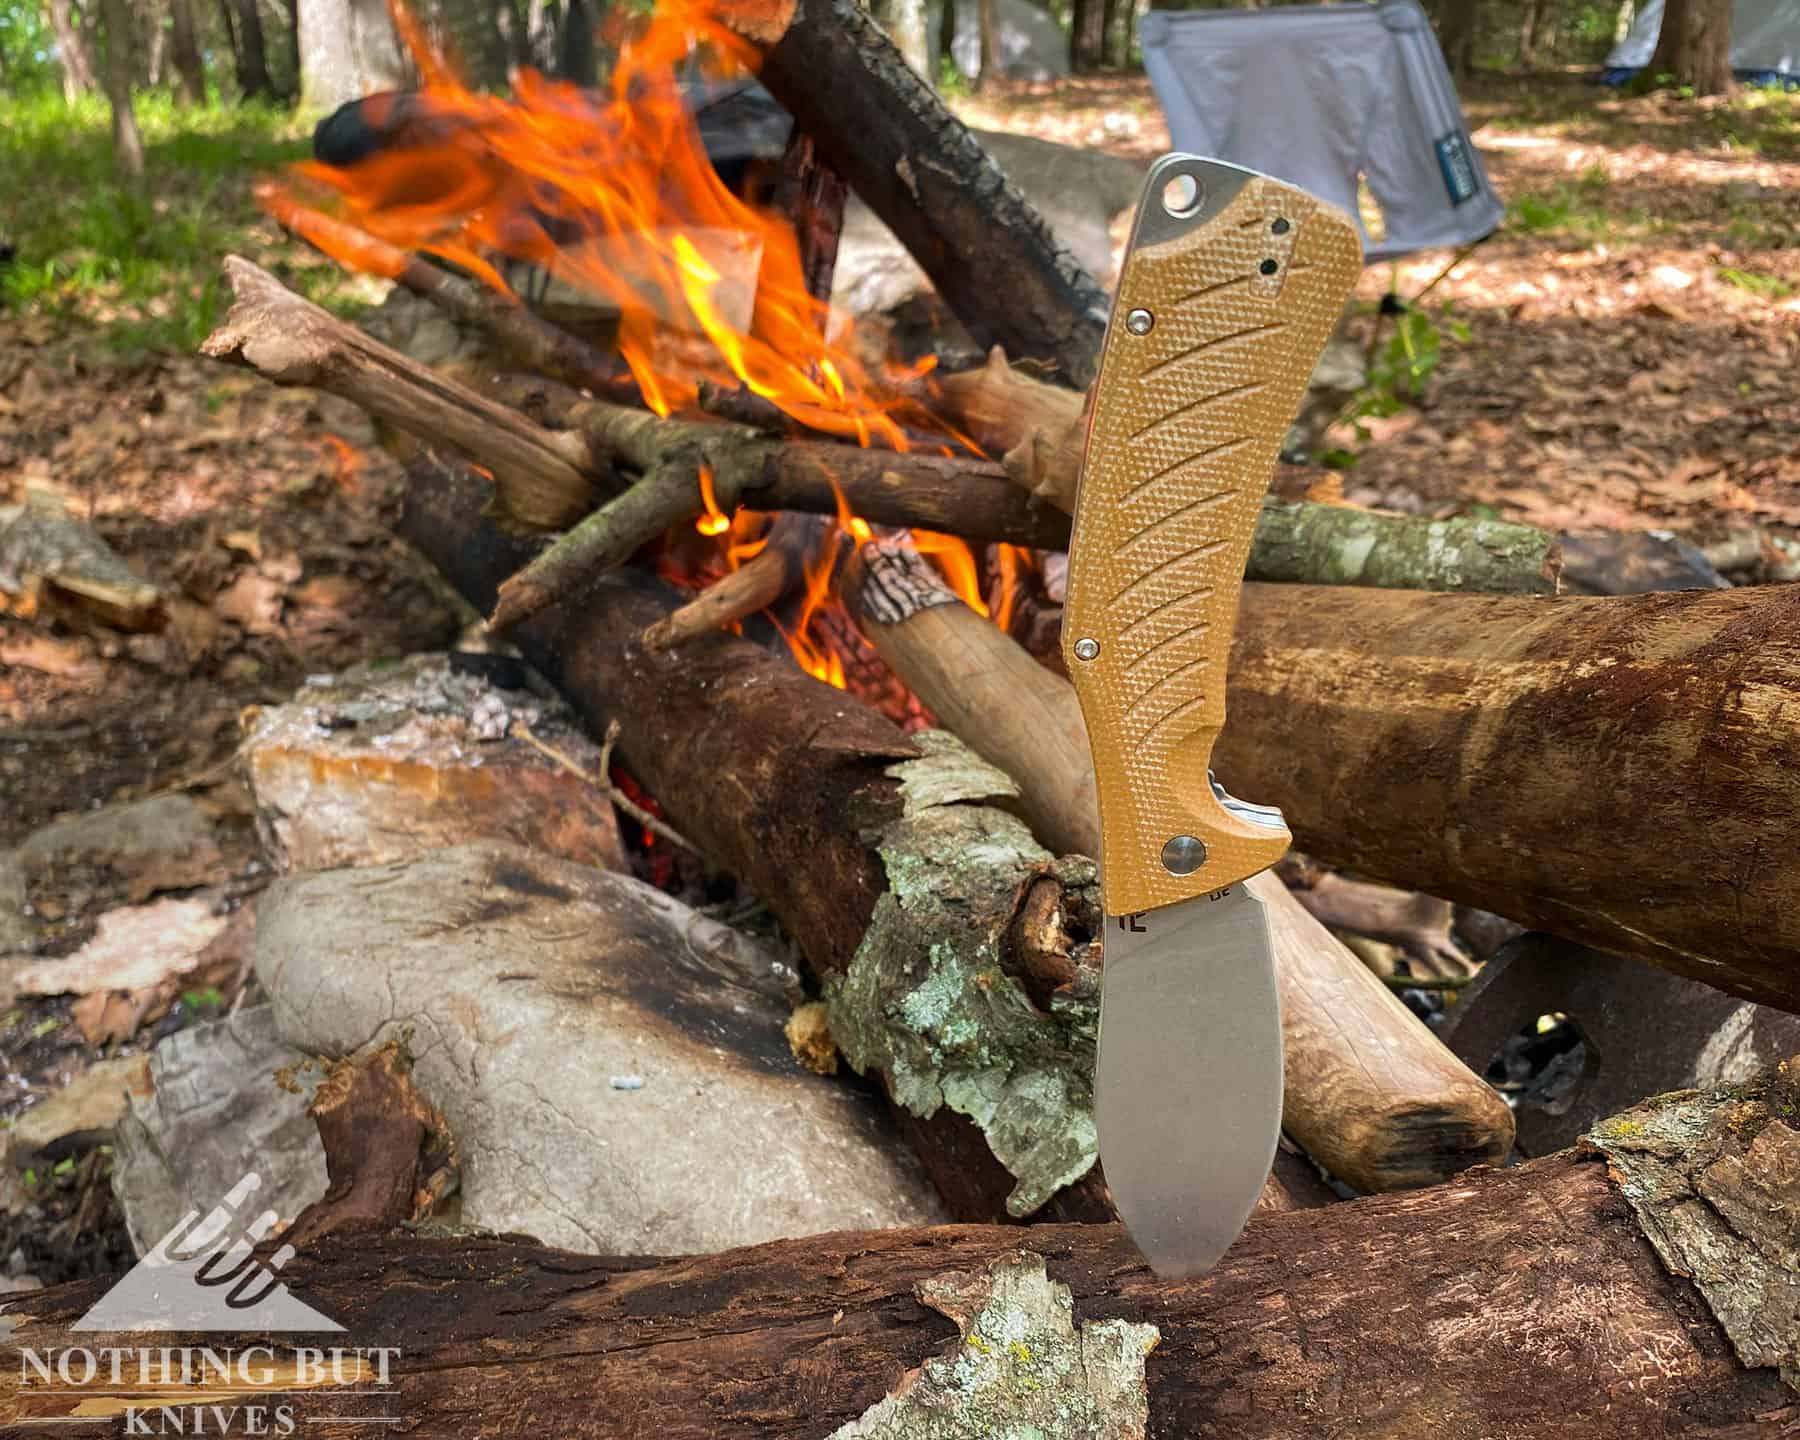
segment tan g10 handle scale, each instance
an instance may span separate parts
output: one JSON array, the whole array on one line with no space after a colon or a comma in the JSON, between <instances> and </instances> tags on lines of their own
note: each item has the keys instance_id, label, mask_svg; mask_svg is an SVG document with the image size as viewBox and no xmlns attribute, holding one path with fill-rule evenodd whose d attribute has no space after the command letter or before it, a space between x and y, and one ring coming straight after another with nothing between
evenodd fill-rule
<instances>
[{"instance_id":1,"label":"tan g10 handle scale","mask_svg":"<svg viewBox=\"0 0 1800 1440\"><path fill-rule=\"evenodd\" d=\"M1231 885L1274 863L1290 842L1277 812L1225 806L1209 782L1211 750L1225 719L1226 670L1243 571L1274 460L1362 264L1358 230L1342 211L1282 182L1221 162L1177 154L1160 160L1147 178L1104 347L1075 512L1063 630L1064 651L1091 740L1100 808L1105 908L1114 915L1145 911Z\"/></svg>"}]
</instances>

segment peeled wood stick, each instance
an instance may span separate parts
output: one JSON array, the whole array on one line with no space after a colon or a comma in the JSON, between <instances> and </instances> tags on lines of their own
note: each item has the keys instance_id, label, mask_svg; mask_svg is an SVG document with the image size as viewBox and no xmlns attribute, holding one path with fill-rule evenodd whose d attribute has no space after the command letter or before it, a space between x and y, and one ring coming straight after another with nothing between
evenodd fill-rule
<instances>
[{"instance_id":1,"label":"peeled wood stick","mask_svg":"<svg viewBox=\"0 0 1800 1440\"><path fill-rule=\"evenodd\" d=\"M544 529L569 524L589 508L595 487L581 469L589 458L580 438L544 430L511 409L400 354L289 291L263 269L238 256L226 256L223 270L236 298L225 319L201 345L203 354L245 365L279 384L309 386L352 400L373 415L429 443L450 443L492 472L506 517L519 524Z\"/></svg>"},{"instance_id":2,"label":"peeled wood stick","mask_svg":"<svg viewBox=\"0 0 1800 1440\"><path fill-rule=\"evenodd\" d=\"M1800 587L1778 586L1611 597L1528 598L1283 585L1245 586L1229 673L1229 715L1214 761L1230 789L1282 807L1301 850L1375 879L1477 907L1612 953L1629 954L1759 1003L1800 1012L1800 849L1792 841L1800 806Z\"/></svg>"},{"instance_id":3,"label":"peeled wood stick","mask_svg":"<svg viewBox=\"0 0 1800 1440\"><path fill-rule=\"evenodd\" d=\"M539 316L515 298L468 280L318 210L303 206L272 185L259 188L257 198L283 227L331 257L358 270L394 280L456 318L479 327L500 343L522 366L573 384L599 390L609 387L620 375L620 366L601 351Z\"/></svg>"},{"instance_id":4,"label":"peeled wood stick","mask_svg":"<svg viewBox=\"0 0 1800 1440\"><path fill-rule=\"evenodd\" d=\"M1477 1163L1500 1163L1512 1147L1514 1119L1503 1099L1462 1064L1363 964L1308 914L1277 877L1267 872L1247 882L1269 913L1283 1010L1285 1057L1284 1129L1337 1178L1365 1192L1432 1184ZM1098 854L1099 836L1091 755L1073 685L1034 661L1024 649L957 599L910 547L883 540L863 545L851 568L850 602L865 634L891 667L952 732L1019 783L1026 818L1042 843L1059 853Z\"/></svg>"},{"instance_id":5,"label":"peeled wood stick","mask_svg":"<svg viewBox=\"0 0 1800 1440\"><path fill-rule=\"evenodd\" d=\"M644 644L652 650L668 649L703 634L715 632L775 604L801 575L806 553L819 540L821 525L815 517L784 513L775 519L762 549L739 567L702 591L698 596L644 631Z\"/></svg>"}]
</instances>

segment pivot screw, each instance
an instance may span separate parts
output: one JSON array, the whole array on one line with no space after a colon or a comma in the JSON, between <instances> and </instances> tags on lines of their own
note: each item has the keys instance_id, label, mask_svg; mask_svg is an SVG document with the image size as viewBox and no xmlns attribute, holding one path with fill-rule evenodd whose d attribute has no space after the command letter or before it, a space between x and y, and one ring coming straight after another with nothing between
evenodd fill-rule
<instances>
[{"instance_id":1,"label":"pivot screw","mask_svg":"<svg viewBox=\"0 0 1800 1440\"><path fill-rule=\"evenodd\" d=\"M1126 318L1126 327L1131 334L1141 336L1150 332L1154 322L1152 313L1146 309L1137 308L1130 311Z\"/></svg>"},{"instance_id":2,"label":"pivot screw","mask_svg":"<svg viewBox=\"0 0 1800 1440\"><path fill-rule=\"evenodd\" d=\"M1084 661L1090 661L1098 656L1100 648L1099 644L1095 639L1083 637L1074 644L1074 652L1077 658Z\"/></svg>"},{"instance_id":3,"label":"pivot screw","mask_svg":"<svg viewBox=\"0 0 1800 1440\"><path fill-rule=\"evenodd\" d=\"M1167 841L1161 851L1161 859L1164 866L1170 873L1179 876L1191 875L1205 863L1207 853L1205 844L1199 838L1189 835L1179 835Z\"/></svg>"}]
</instances>

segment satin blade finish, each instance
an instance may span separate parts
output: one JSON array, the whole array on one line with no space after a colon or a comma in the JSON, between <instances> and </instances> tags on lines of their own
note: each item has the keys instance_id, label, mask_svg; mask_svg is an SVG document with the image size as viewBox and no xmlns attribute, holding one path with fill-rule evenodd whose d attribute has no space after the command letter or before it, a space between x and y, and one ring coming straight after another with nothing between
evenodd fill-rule
<instances>
[{"instance_id":1,"label":"satin blade finish","mask_svg":"<svg viewBox=\"0 0 1800 1440\"><path fill-rule=\"evenodd\" d=\"M1102 1165L1115 1204L1140 1249L1158 1273L1180 1277L1209 1269L1237 1237L1261 1193L1279 1137L1283 1084L1282 1036L1272 948L1262 903L1240 884L1218 897L1206 896L1107 922L1095 1109Z\"/></svg>"}]
</instances>

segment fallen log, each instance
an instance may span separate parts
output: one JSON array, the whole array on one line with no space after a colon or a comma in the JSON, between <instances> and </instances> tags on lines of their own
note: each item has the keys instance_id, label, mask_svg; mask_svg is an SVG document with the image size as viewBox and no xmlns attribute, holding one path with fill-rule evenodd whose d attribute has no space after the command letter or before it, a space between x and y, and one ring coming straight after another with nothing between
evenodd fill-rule
<instances>
[{"instance_id":1,"label":"fallen log","mask_svg":"<svg viewBox=\"0 0 1800 1440\"><path fill-rule=\"evenodd\" d=\"M1285 1046L1284 1129L1333 1176L1364 1192L1438 1183L1470 1165L1503 1162L1513 1143L1513 1116L1502 1098L1451 1054L1366 967L1306 912L1277 877L1266 873L1249 882L1269 911L1278 967ZM1058 853L1098 854L1099 835L1092 760L1073 685L1035 662L1020 645L964 605L911 549L885 541L864 544L850 573L847 601L880 655L948 729L1019 782L1025 816L1041 839Z\"/></svg>"},{"instance_id":2,"label":"fallen log","mask_svg":"<svg viewBox=\"0 0 1800 1440\"><path fill-rule=\"evenodd\" d=\"M758 77L814 141L826 163L881 217L930 277L938 292L979 343L1003 345L1009 354L1050 362L1073 385L1084 388L1094 377L1108 306L1106 295L923 77L916 73L858 0L735 0L718 11L721 21L764 51Z\"/></svg>"},{"instance_id":3,"label":"fallen log","mask_svg":"<svg viewBox=\"0 0 1800 1440\"><path fill-rule=\"evenodd\" d=\"M1789 833L1800 806L1800 731L1792 720L1800 682L1800 592L1787 586L1551 600L1274 585L1246 585L1230 667L1228 721L1214 757L1221 780L1234 791L1282 807L1300 849L1378 880L1469 904L1610 952L1628 954L1756 1002L1800 1011L1800 858Z\"/></svg>"},{"instance_id":4,"label":"fallen log","mask_svg":"<svg viewBox=\"0 0 1800 1440\"><path fill-rule=\"evenodd\" d=\"M396 1417L415 1433L573 1437L691 1440L1000 1435L1049 1397L1069 1407L1042 1434L1146 1435L1164 1440L1305 1440L1339 1434L1552 1440L1753 1440L1800 1429L1800 1266L1789 1219L1800 1202L1800 1132L1794 1122L1796 1061L1743 1088L1662 1096L1595 1128L1593 1145L1438 1188L1291 1214L1259 1215L1208 1277L1187 1283L1156 1280L1117 1225L843 1232L676 1260L588 1257L488 1235L378 1234L301 1253L281 1274L295 1293L345 1327L344 1343L372 1348L300 1386L278 1361L261 1374L228 1363L206 1386L208 1402L288 1404L295 1421L331 1428L371 1414ZM102 1371L80 1385L9 1363L0 1373L0 1416L44 1422L86 1416L113 1434L130 1433L126 1406L195 1403L142 1385L129 1361L119 1381ZM112 1282L101 1278L28 1294L10 1303L11 1344L40 1357L68 1346L68 1327ZM236 1336L158 1334L157 1346L231 1348Z\"/></svg>"}]
</instances>

